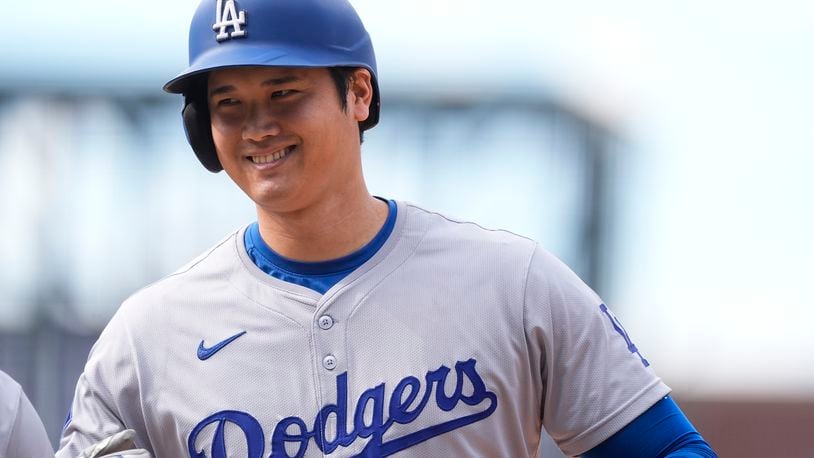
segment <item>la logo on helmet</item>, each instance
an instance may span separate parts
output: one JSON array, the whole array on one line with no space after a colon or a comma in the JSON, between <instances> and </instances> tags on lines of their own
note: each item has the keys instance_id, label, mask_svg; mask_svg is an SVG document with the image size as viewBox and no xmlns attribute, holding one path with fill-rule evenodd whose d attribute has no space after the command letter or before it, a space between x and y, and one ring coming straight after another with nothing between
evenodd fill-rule
<instances>
[{"instance_id":1,"label":"la logo on helmet","mask_svg":"<svg viewBox=\"0 0 814 458\"><path fill-rule=\"evenodd\" d=\"M226 0L225 5L223 0L217 0L216 11L216 21L212 29L218 32L216 38L218 42L237 37L244 37L246 34L246 30L240 27L245 26L245 11L237 12L234 0ZM233 28L231 32L226 32L229 27Z\"/></svg>"}]
</instances>

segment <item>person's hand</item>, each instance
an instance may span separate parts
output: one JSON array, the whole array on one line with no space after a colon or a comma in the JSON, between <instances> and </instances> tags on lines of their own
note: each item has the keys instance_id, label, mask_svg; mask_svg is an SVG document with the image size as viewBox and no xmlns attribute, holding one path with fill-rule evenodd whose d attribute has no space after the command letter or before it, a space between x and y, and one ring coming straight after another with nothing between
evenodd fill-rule
<instances>
[{"instance_id":1,"label":"person's hand","mask_svg":"<svg viewBox=\"0 0 814 458\"><path fill-rule=\"evenodd\" d=\"M102 440L84 450L78 458L152 458L152 456L146 449L137 449L134 441L135 433L132 429L127 429Z\"/></svg>"}]
</instances>

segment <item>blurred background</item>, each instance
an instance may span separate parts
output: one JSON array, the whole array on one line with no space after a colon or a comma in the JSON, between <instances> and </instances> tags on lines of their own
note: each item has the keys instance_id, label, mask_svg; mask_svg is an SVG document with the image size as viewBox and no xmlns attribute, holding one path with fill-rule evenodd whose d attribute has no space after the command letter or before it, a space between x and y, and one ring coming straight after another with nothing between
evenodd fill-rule
<instances>
[{"instance_id":1,"label":"blurred background","mask_svg":"<svg viewBox=\"0 0 814 458\"><path fill-rule=\"evenodd\" d=\"M814 4L802 1L566 2L455 0L353 0L376 45L383 99L382 123L366 135L363 153L371 193L404 200L535 238L565 261L604 297L698 428L723 457L813 457L809 436L814 429L814 305L811 297L814 251L812 107L814 103ZM197 0L158 3L44 0L15 3L0 46L0 368L20 382L40 413L55 444L90 346L123 299L135 290L170 273L230 231L253 220L254 208L224 174L212 175L200 166L186 143L180 121L180 99L160 92L161 84L185 68L187 27ZM559 456L544 442L545 456Z\"/></svg>"}]
</instances>

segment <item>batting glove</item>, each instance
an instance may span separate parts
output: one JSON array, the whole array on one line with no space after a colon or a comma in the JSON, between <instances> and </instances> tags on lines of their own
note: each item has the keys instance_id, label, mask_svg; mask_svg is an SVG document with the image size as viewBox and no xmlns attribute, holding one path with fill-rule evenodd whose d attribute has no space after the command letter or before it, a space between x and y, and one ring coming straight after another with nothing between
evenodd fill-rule
<instances>
[{"instance_id":1,"label":"batting glove","mask_svg":"<svg viewBox=\"0 0 814 458\"><path fill-rule=\"evenodd\" d=\"M152 456L147 450L141 449L137 449L134 441L135 431L131 429L127 429L100 441L84 450L78 458L152 458Z\"/></svg>"}]
</instances>

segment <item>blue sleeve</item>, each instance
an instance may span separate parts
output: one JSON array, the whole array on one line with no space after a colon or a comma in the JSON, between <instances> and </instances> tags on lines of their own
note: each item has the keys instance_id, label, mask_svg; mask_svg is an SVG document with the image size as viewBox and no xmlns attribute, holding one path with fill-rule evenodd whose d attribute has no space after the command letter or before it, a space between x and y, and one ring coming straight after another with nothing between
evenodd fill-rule
<instances>
[{"instance_id":1,"label":"blue sleeve","mask_svg":"<svg viewBox=\"0 0 814 458\"><path fill-rule=\"evenodd\" d=\"M588 458L610 458L623 456L629 458L717 458L717 455L692 425L674 401L668 396L658 402L614 435L596 447L581 456Z\"/></svg>"}]
</instances>

